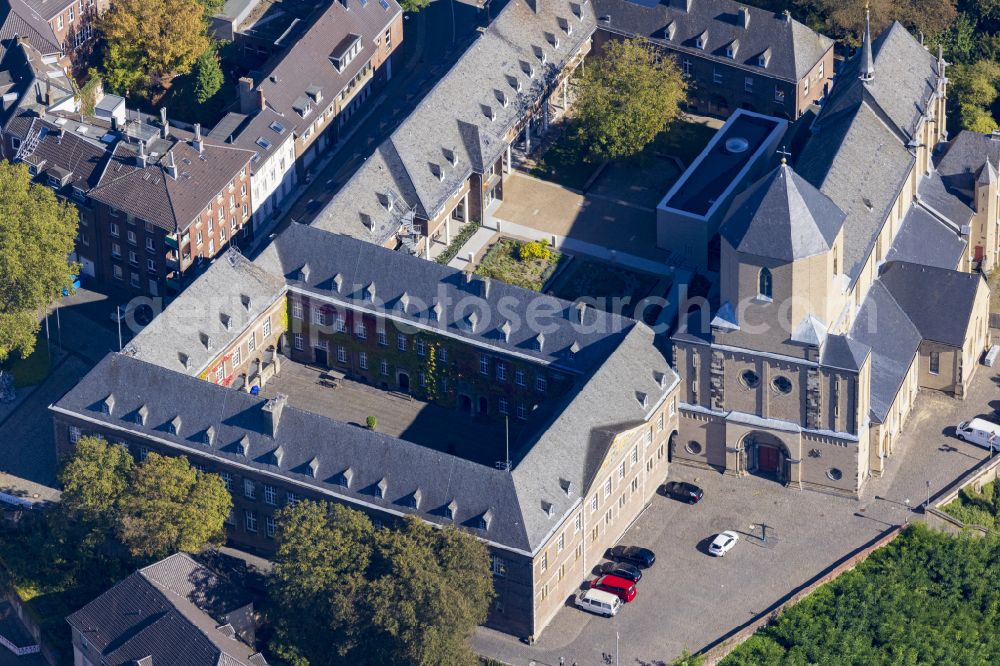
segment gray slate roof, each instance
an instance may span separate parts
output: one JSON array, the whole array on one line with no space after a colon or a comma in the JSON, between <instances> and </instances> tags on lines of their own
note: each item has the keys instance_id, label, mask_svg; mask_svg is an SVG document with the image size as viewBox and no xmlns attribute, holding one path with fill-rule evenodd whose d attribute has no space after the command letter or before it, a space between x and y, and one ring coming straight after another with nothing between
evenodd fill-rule
<instances>
[{"instance_id":1,"label":"gray slate roof","mask_svg":"<svg viewBox=\"0 0 1000 666\"><path fill-rule=\"evenodd\" d=\"M977 272L971 273L898 261L885 263L879 278L911 320L923 339L961 348L965 345L967 331L978 290L985 278Z\"/></svg>"},{"instance_id":2,"label":"gray slate roof","mask_svg":"<svg viewBox=\"0 0 1000 666\"><path fill-rule=\"evenodd\" d=\"M8 45L18 37L23 39L34 48L44 55L59 55L63 47L47 21L68 7L75 0L66 0L61 3L50 1L47 6L38 0L1 0L0 5L0 41ZM1 54L4 47L0 47Z\"/></svg>"},{"instance_id":3,"label":"gray slate roof","mask_svg":"<svg viewBox=\"0 0 1000 666\"><path fill-rule=\"evenodd\" d=\"M782 79L799 82L834 45L833 40L813 31L801 23L782 14L729 0L692 0L690 11L685 11L682 0L593 0L600 29L620 34L642 36L666 47ZM739 11L742 6L750 12L748 28L741 27ZM695 38L707 32L707 44L704 50L695 48ZM727 47L736 39L739 45L735 58L727 58ZM767 66L763 68L758 65L758 56L769 50ZM673 38L667 39L665 27L673 25Z\"/></svg>"},{"instance_id":4,"label":"gray slate roof","mask_svg":"<svg viewBox=\"0 0 1000 666\"><path fill-rule=\"evenodd\" d=\"M939 219L919 204L914 204L910 208L901 225L890 249L886 256L886 261L903 261L921 265L956 270L967 249L967 241L958 234L954 228Z\"/></svg>"},{"instance_id":5,"label":"gray slate roof","mask_svg":"<svg viewBox=\"0 0 1000 666\"><path fill-rule=\"evenodd\" d=\"M267 663L254 649L235 638L231 638L218 629L222 616L215 607L199 605L207 595L235 602L242 599L240 592L229 589L230 583L183 554L175 554L162 561L135 572L81 609L68 617L67 621L102 655L103 663L109 666L130 666L143 658L152 657L152 663L176 666L263 666ZM231 605L227 611L240 607Z\"/></svg>"},{"instance_id":6,"label":"gray slate roof","mask_svg":"<svg viewBox=\"0 0 1000 666\"><path fill-rule=\"evenodd\" d=\"M949 191L939 171L933 171L921 179L918 186L917 199L921 205L947 220L958 229L965 225L969 225L976 212L970 207L971 201L967 201L957 192ZM985 167L981 167L978 175L982 177L983 171L989 172L992 166L988 165Z\"/></svg>"},{"instance_id":7,"label":"gray slate roof","mask_svg":"<svg viewBox=\"0 0 1000 666\"><path fill-rule=\"evenodd\" d=\"M821 355L821 365L852 371L859 371L872 351L870 347L862 342L843 335L830 334L826 336Z\"/></svg>"},{"instance_id":8,"label":"gray slate roof","mask_svg":"<svg viewBox=\"0 0 1000 666\"><path fill-rule=\"evenodd\" d=\"M580 312L573 303L494 280L490 280L349 237L335 235L310 226L294 224L276 237L254 262L266 272L286 279L291 286L356 308L385 312L431 330L457 337L474 344L486 346L579 373L606 358L634 321L587 306L580 324ZM368 297L368 285L375 285L375 303ZM444 306L440 318L432 311L439 301ZM300 271L305 264L309 267L308 278L302 281ZM473 311L478 315L474 329L468 318ZM508 338L502 329L508 321L512 324ZM336 289L335 278L341 276L341 289ZM404 293L409 303L403 312ZM538 319L534 329L528 322ZM539 331L544 336L539 346Z\"/></svg>"},{"instance_id":9,"label":"gray slate roof","mask_svg":"<svg viewBox=\"0 0 1000 666\"><path fill-rule=\"evenodd\" d=\"M196 376L230 343L244 333L247 326L285 293L285 280L260 268L235 250L230 250L219 258L172 303L128 344L126 351L137 358L176 371Z\"/></svg>"},{"instance_id":10,"label":"gray slate roof","mask_svg":"<svg viewBox=\"0 0 1000 666\"><path fill-rule=\"evenodd\" d=\"M36 147L31 154L24 157L24 161L37 167L40 174L45 173L53 168L70 174L67 184L86 192L96 185L108 156L107 148L101 143L86 139L71 131L66 131L58 126L41 118L33 118L29 134L41 132L41 137Z\"/></svg>"},{"instance_id":11,"label":"gray slate roof","mask_svg":"<svg viewBox=\"0 0 1000 666\"><path fill-rule=\"evenodd\" d=\"M499 158L506 145L503 137L523 117L524 109L539 99L546 85L593 32L595 22L591 5L570 0L539 0L536 14L524 0L511 0L500 14L394 132L360 168L312 222L316 227L384 245L400 228L402 215L410 209L422 218L432 218L473 172L483 172ZM389 209L389 197L398 200ZM563 26L571 26L572 34L567 34Z\"/></svg>"},{"instance_id":12,"label":"gray slate roof","mask_svg":"<svg viewBox=\"0 0 1000 666\"><path fill-rule=\"evenodd\" d=\"M1000 135L989 135L963 130L947 144L946 152L938 160L936 169L948 191L959 196L968 204L972 203L976 181L980 175L984 165L988 162L995 168L1000 168Z\"/></svg>"},{"instance_id":13,"label":"gray slate roof","mask_svg":"<svg viewBox=\"0 0 1000 666\"><path fill-rule=\"evenodd\" d=\"M792 261L816 255L830 250L840 231L846 216L830 199L798 175L788 165L781 165L741 194L733 201L720 233L739 252L786 261Z\"/></svg>"}]
</instances>

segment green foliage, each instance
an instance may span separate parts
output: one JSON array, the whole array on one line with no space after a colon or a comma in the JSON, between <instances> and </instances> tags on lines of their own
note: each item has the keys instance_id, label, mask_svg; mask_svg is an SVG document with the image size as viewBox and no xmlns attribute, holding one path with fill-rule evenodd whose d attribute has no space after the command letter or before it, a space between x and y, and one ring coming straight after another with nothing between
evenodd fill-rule
<instances>
[{"instance_id":1,"label":"green foliage","mask_svg":"<svg viewBox=\"0 0 1000 666\"><path fill-rule=\"evenodd\" d=\"M132 472L129 488L119 503L117 535L135 558L159 559L177 551L197 552L212 544L221 544L224 539L224 522L232 507L232 499L219 475L204 473L191 466L185 457L165 457L152 453Z\"/></svg>"},{"instance_id":2,"label":"green foliage","mask_svg":"<svg viewBox=\"0 0 1000 666\"><path fill-rule=\"evenodd\" d=\"M601 57L588 67L580 80L576 111L579 128L578 139L588 145L591 158L603 160L619 160L636 156L680 115L680 105L685 101L687 84L673 58L657 56L640 38L620 42L614 40L605 44Z\"/></svg>"},{"instance_id":3,"label":"green foliage","mask_svg":"<svg viewBox=\"0 0 1000 666\"><path fill-rule=\"evenodd\" d=\"M416 13L427 7L430 3L431 0L401 0L399 4L405 13Z\"/></svg>"},{"instance_id":4,"label":"green foliage","mask_svg":"<svg viewBox=\"0 0 1000 666\"><path fill-rule=\"evenodd\" d=\"M296 666L350 663L475 664L467 642L474 628L484 621L493 593L488 554L484 543L452 527L436 529L410 517L396 529L375 530L365 514L342 505L302 502L279 513L278 553L268 590L274 605L275 633L271 646L277 656Z\"/></svg>"},{"instance_id":5,"label":"green foliage","mask_svg":"<svg viewBox=\"0 0 1000 666\"><path fill-rule=\"evenodd\" d=\"M521 254L520 242L507 239L502 239L492 245L476 269L476 274L501 280L507 283L536 291L540 291L556 269L564 256L541 247L549 253L547 259L535 259Z\"/></svg>"},{"instance_id":6,"label":"green foliage","mask_svg":"<svg viewBox=\"0 0 1000 666\"><path fill-rule=\"evenodd\" d=\"M219 13L223 8L226 0L198 0L198 3L204 7L204 16L207 18Z\"/></svg>"},{"instance_id":7,"label":"green foliage","mask_svg":"<svg viewBox=\"0 0 1000 666\"><path fill-rule=\"evenodd\" d=\"M81 107L81 112L85 115L93 115L97 99L97 92L102 86L102 80L98 72L91 67L87 72L87 81L80 89L78 94L80 99Z\"/></svg>"},{"instance_id":8,"label":"green foliage","mask_svg":"<svg viewBox=\"0 0 1000 666\"><path fill-rule=\"evenodd\" d=\"M0 362L16 351L25 358L33 351L40 326L39 318L44 308L61 296L62 289L72 289L71 276L78 272L78 267L68 262L67 255L73 251L79 216L74 206L58 199L50 189L32 182L26 166L22 163L14 164L5 161L0 164Z\"/></svg>"},{"instance_id":9,"label":"green foliage","mask_svg":"<svg viewBox=\"0 0 1000 666\"><path fill-rule=\"evenodd\" d=\"M375 431L377 427L377 417L373 415L366 416L366 424L369 430Z\"/></svg>"},{"instance_id":10,"label":"green foliage","mask_svg":"<svg viewBox=\"0 0 1000 666\"><path fill-rule=\"evenodd\" d=\"M435 260L438 264L446 265L451 262L465 244L475 233L480 226L473 222L466 222L461 227L457 234L453 235L450 244L438 256Z\"/></svg>"},{"instance_id":11,"label":"green foliage","mask_svg":"<svg viewBox=\"0 0 1000 666\"><path fill-rule=\"evenodd\" d=\"M428 400L435 401L439 398L438 392L439 378L437 367L437 346L429 343L426 347L426 357L424 366L424 370L426 379L426 395Z\"/></svg>"},{"instance_id":12,"label":"green foliage","mask_svg":"<svg viewBox=\"0 0 1000 666\"><path fill-rule=\"evenodd\" d=\"M953 112L957 109L957 120L961 129L987 133L997 129L997 123L989 111L1000 96L1000 64L992 61L981 60L969 65L955 65L948 73L953 82L951 87Z\"/></svg>"},{"instance_id":13,"label":"green foliage","mask_svg":"<svg viewBox=\"0 0 1000 666\"><path fill-rule=\"evenodd\" d=\"M721 662L724 666L830 664L885 666L892 664L981 664L1000 663L1000 634L995 629L1000 618L1000 538L954 537L917 524L855 569L823 587L787 611Z\"/></svg>"},{"instance_id":14,"label":"green foliage","mask_svg":"<svg viewBox=\"0 0 1000 666\"><path fill-rule=\"evenodd\" d=\"M671 666L703 666L704 662L704 657L700 655L691 655L689 651L685 649L682 653L681 656L672 662Z\"/></svg>"},{"instance_id":15,"label":"green foliage","mask_svg":"<svg viewBox=\"0 0 1000 666\"><path fill-rule=\"evenodd\" d=\"M204 104L220 90L224 82L224 76L220 64L219 58L215 48L210 48L201 54L195 62L192 71L193 84L191 89L195 101L199 104Z\"/></svg>"},{"instance_id":16,"label":"green foliage","mask_svg":"<svg viewBox=\"0 0 1000 666\"><path fill-rule=\"evenodd\" d=\"M943 511L968 525L977 525L990 529L1000 529L1000 482L995 481L985 485L979 493L970 488L965 488L961 490L957 499L942 507Z\"/></svg>"},{"instance_id":17,"label":"green foliage","mask_svg":"<svg viewBox=\"0 0 1000 666\"><path fill-rule=\"evenodd\" d=\"M524 243L519 246L518 253L519 259L523 261L530 261L534 260L543 261L548 261L552 253L548 246L547 240L543 239L533 241Z\"/></svg>"},{"instance_id":18,"label":"green foliage","mask_svg":"<svg viewBox=\"0 0 1000 666\"><path fill-rule=\"evenodd\" d=\"M58 476L62 487L62 505L67 514L78 520L98 524L105 524L109 527L113 524L118 505L127 488L134 464L132 456L124 446L109 444L106 440L94 437L83 437L77 442L73 457L69 459Z\"/></svg>"}]
</instances>

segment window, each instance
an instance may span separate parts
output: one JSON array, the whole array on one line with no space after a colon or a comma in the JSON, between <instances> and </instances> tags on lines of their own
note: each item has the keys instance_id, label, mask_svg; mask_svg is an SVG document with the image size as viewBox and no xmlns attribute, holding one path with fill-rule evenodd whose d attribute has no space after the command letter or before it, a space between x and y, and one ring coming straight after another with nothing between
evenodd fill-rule
<instances>
[{"instance_id":1,"label":"window","mask_svg":"<svg viewBox=\"0 0 1000 666\"><path fill-rule=\"evenodd\" d=\"M612 482L611 477L607 478L604 484L603 491L603 495L605 499L610 496L612 489Z\"/></svg>"},{"instance_id":2,"label":"window","mask_svg":"<svg viewBox=\"0 0 1000 666\"><path fill-rule=\"evenodd\" d=\"M623 480L625 476L626 470L626 465L624 460L620 464L618 471L618 479Z\"/></svg>"},{"instance_id":3,"label":"window","mask_svg":"<svg viewBox=\"0 0 1000 666\"><path fill-rule=\"evenodd\" d=\"M929 352L929 373L935 375L939 374L940 370L940 352Z\"/></svg>"},{"instance_id":4,"label":"window","mask_svg":"<svg viewBox=\"0 0 1000 666\"><path fill-rule=\"evenodd\" d=\"M137 255L136 251L131 249L128 251L129 263L133 265L138 265Z\"/></svg>"},{"instance_id":5,"label":"window","mask_svg":"<svg viewBox=\"0 0 1000 666\"><path fill-rule=\"evenodd\" d=\"M539 564L540 573L543 574L546 572L548 563L547 552L542 554Z\"/></svg>"},{"instance_id":6,"label":"window","mask_svg":"<svg viewBox=\"0 0 1000 666\"><path fill-rule=\"evenodd\" d=\"M359 363L359 367L363 370L368 370L367 356L366 352L362 351L358 355Z\"/></svg>"},{"instance_id":7,"label":"window","mask_svg":"<svg viewBox=\"0 0 1000 666\"><path fill-rule=\"evenodd\" d=\"M447 362L448 355L448 351L446 347L439 347L439 360L443 363Z\"/></svg>"},{"instance_id":8,"label":"window","mask_svg":"<svg viewBox=\"0 0 1000 666\"><path fill-rule=\"evenodd\" d=\"M326 324L325 317L325 313L318 307L312 310L312 323L318 325L323 326ZM342 323L338 320L338 326Z\"/></svg>"},{"instance_id":9,"label":"window","mask_svg":"<svg viewBox=\"0 0 1000 666\"><path fill-rule=\"evenodd\" d=\"M241 352L242 346L237 346L234 350L232 354L232 365L235 367L241 364Z\"/></svg>"},{"instance_id":10,"label":"window","mask_svg":"<svg viewBox=\"0 0 1000 666\"><path fill-rule=\"evenodd\" d=\"M271 319L270 314L265 320L263 326L263 337L266 338L271 335Z\"/></svg>"},{"instance_id":11,"label":"window","mask_svg":"<svg viewBox=\"0 0 1000 666\"><path fill-rule=\"evenodd\" d=\"M363 322L357 322L355 327L355 331L356 337L362 340L365 340L367 336L366 328Z\"/></svg>"},{"instance_id":12,"label":"window","mask_svg":"<svg viewBox=\"0 0 1000 666\"><path fill-rule=\"evenodd\" d=\"M506 398L501 397L498 402L499 408L499 413L502 415L508 415L508 402Z\"/></svg>"},{"instance_id":13,"label":"window","mask_svg":"<svg viewBox=\"0 0 1000 666\"><path fill-rule=\"evenodd\" d=\"M382 328L377 329L377 340L379 345L387 346L387 336L386 331Z\"/></svg>"},{"instance_id":14,"label":"window","mask_svg":"<svg viewBox=\"0 0 1000 666\"><path fill-rule=\"evenodd\" d=\"M415 340L415 348L418 355L422 357L425 356L426 350L425 344L422 338L417 337Z\"/></svg>"},{"instance_id":15,"label":"window","mask_svg":"<svg viewBox=\"0 0 1000 666\"><path fill-rule=\"evenodd\" d=\"M286 504L290 506L295 506L299 502L301 498L300 498L294 493L289 490L286 494Z\"/></svg>"},{"instance_id":16,"label":"window","mask_svg":"<svg viewBox=\"0 0 1000 666\"><path fill-rule=\"evenodd\" d=\"M418 382L420 387L422 388L426 388L426 373L422 372L421 371L418 375Z\"/></svg>"},{"instance_id":17,"label":"window","mask_svg":"<svg viewBox=\"0 0 1000 666\"><path fill-rule=\"evenodd\" d=\"M123 270L121 266L115 265L113 267L113 274L115 279L122 280L123 278Z\"/></svg>"},{"instance_id":18,"label":"window","mask_svg":"<svg viewBox=\"0 0 1000 666\"><path fill-rule=\"evenodd\" d=\"M119 229L117 223L111 222L109 225L109 231L110 235L117 238L120 234Z\"/></svg>"},{"instance_id":19,"label":"window","mask_svg":"<svg viewBox=\"0 0 1000 666\"><path fill-rule=\"evenodd\" d=\"M297 302L293 302L292 307L292 314L293 318L298 319L303 319L303 307L301 303Z\"/></svg>"},{"instance_id":20,"label":"window","mask_svg":"<svg viewBox=\"0 0 1000 666\"><path fill-rule=\"evenodd\" d=\"M256 337L255 332L251 332L249 337L247 341L248 347L248 352L252 353L255 351L256 341Z\"/></svg>"},{"instance_id":21,"label":"window","mask_svg":"<svg viewBox=\"0 0 1000 666\"><path fill-rule=\"evenodd\" d=\"M147 259L147 268L148 272L152 273L156 273L156 268L155 261L152 259Z\"/></svg>"},{"instance_id":22,"label":"window","mask_svg":"<svg viewBox=\"0 0 1000 666\"><path fill-rule=\"evenodd\" d=\"M842 471L837 468L831 468L826 473L829 479L834 481L838 481L842 479L843 475Z\"/></svg>"},{"instance_id":23,"label":"window","mask_svg":"<svg viewBox=\"0 0 1000 666\"><path fill-rule=\"evenodd\" d=\"M518 419L525 420L526 418L526 409L524 404L518 403L516 406L516 415Z\"/></svg>"},{"instance_id":24,"label":"window","mask_svg":"<svg viewBox=\"0 0 1000 666\"><path fill-rule=\"evenodd\" d=\"M121 248L120 244L116 242L112 242L111 247L111 253L113 257L120 258L121 256Z\"/></svg>"},{"instance_id":25,"label":"window","mask_svg":"<svg viewBox=\"0 0 1000 666\"><path fill-rule=\"evenodd\" d=\"M497 555L491 555L491 571L494 576L503 577L506 572L506 563L504 559Z\"/></svg>"},{"instance_id":26,"label":"window","mask_svg":"<svg viewBox=\"0 0 1000 666\"><path fill-rule=\"evenodd\" d=\"M380 360L380 374L384 376L388 376L389 372L389 363L385 360Z\"/></svg>"},{"instance_id":27,"label":"window","mask_svg":"<svg viewBox=\"0 0 1000 666\"><path fill-rule=\"evenodd\" d=\"M772 282L772 276L770 271L766 267L762 267L759 273L758 280L758 298L770 301L773 297Z\"/></svg>"},{"instance_id":28,"label":"window","mask_svg":"<svg viewBox=\"0 0 1000 666\"><path fill-rule=\"evenodd\" d=\"M693 455L699 455L702 451L702 445L698 442L693 440L688 442L685 446L685 450L689 453Z\"/></svg>"},{"instance_id":29,"label":"window","mask_svg":"<svg viewBox=\"0 0 1000 666\"><path fill-rule=\"evenodd\" d=\"M151 451L150 451L149 447L143 446L139 446L139 461L145 461L148 457Z\"/></svg>"},{"instance_id":30,"label":"window","mask_svg":"<svg viewBox=\"0 0 1000 666\"><path fill-rule=\"evenodd\" d=\"M480 373L483 375L489 375L489 357L486 355L480 355Z\"/></svg>"},{"instance_id":31,"label":"window","mask_svg":"<svg viewBox=\"0 0 1000 666\"><path fill-rule=\"evenodd\" d=\"M229 512L224 520L225 523L231 525L235 525L235 509L231 508Z\"/></svg>"},{"instance_id":32,"label":"window","mask_svg":"<svg viewBox=\"0 0 1000 666\"><path fill-rule=\"evenodd\" d=\"M516 384L522 387L526 385L525 378L525 374L524 370L520 369L515 369L515 380Z\"/></svg>"},{"instance_id":33,"label":"window","mask_svg":"<svg viewBox=\"0 0 1000 666\"><path fill-rule=\"evenodd\" d=\"M127 239L130 244L135 245L137 242L136 233L132 230L128 230L127 235Z\"/></svg>"},{"instance_id":34,"label":"window","mask_svg":"<svg viewBox=\"0 0 1000 666\"><path fill-rule=\"evenodd\" d=\"M224 362L220 363L216 369L216 379L219 384L224 380L225 375L224 368Z\"/></svg>"},{"instance_id":35,"label":"window","mask_svg":"<svg viewBox=\"0 0 1000 666\"><path fill-rule=\"evenodd\" d=\"M266 536L269 538L274 538L276 531L276 522L273 516L267 516L265 519Z\"/></svg>"},{"instance_id":36,"label":"window","mask_svg":"<svg viewBox=\"0 0 1000 666\"><path fill-rule=\"evenodd\" d=\"M793 386L792 382L787 377L779 375L772 380L772 388L778 393L786 395L792 392Z\"/></svg>"},{"instance_id":37,"label":"window","mask_svg":"<svg viewBox=\"0 0 1000 666\"><path fill-rule=\"evenodd\" d=\"M631 486L631 490L633 493L637 492L638 488L638 481L639 481L638 477L636 477L632 479Z\"/></svg>"},{"instance_id":38,"label":"window","mask_svg":"<svg viewBox=\"0 0 1000 666\"><path fill-rule=\"evenodd\" d=\"M596 495L591 498L591 513L595 513L597 511L598 507L598 499L597 495Z\"/></svg>"},{"instance_id":39,"label":"window","mask_svg":"<svg viewBox=\"0 0 1000 666\"><path fill-rule=\"evenodd\" d=\"M546 391L547 383L546 376L540 375L536 377L535 388L537 392L543 393Z\"/></svg>"},{"instance_id":40,"label":"window","mask_svg":"<svg viewBox=\"0 0 1000 666\"><path fill-rule=\"evenodd\" d=\"M716 84L721 84L723 81L723 76L721 72L716 68L713 71L713 82Z\"/></svg>"},{"instance_id":41,"label":"window","mask_svg":"<svg viewBox=\"0 0 1000 666\"><path fill-rule=\"evenodd\" d=\"M272 486L264 484L264 502L269 505L274 506L277 504L276 495L276 489Z\"/></svg>"},{"instance_id":42,"label":"window","mask_svg":"<svg viewBox=\"0 0 1000 666\"><path fill-rule=\"evenodd\" d=\"M223 481L227 491L232 492L232 475L229 473L224 471L219 473L219 475Z\"/></svg>"},{"instance_id":43,"label":"window","mask_svg":"<svg viewBox=\"0 0 1000 666\"><path fill-rule=\"evenodd\" d=\"M804 95L808 95L810 86L810 82L808 76L807 77L803 79L803 93Z\"/></svg>"},{"instance_id":44,"label":"window","mask_svg":"<svg viewBox=\"0 0 1000 666\"><path fill-rule=\"evenodd\" d=\"M146 250L151 252L155 251L155 242L153 238L148 237L145 244Z\"/></svg>"},{"instance_id":45,"label":"window","mask_svg":"<svg viewBox=\"0 0 1000 666\"><path fill-rule=\"evenodd\" d=\"M64 27L64 19L62 15L59 15L57 19L57 25L59 30L62 30Z\"/></svg>"},{"instance_id":46,"label":"window","mask_svg":"<svg viewBox=\"0 0 1000 666\"><path fill-rule=\"evenodd\" d=\"M498 361L496 365L496 379L501 382L505 382L507 377L506 369L506 365L503 361Z\"/></svg>"},{"instance_id":47,"label":"window","mask_svg":"<svg viewBox=\"0 0 1000 666\"><path fill-rule=\"evenodd\" d=\"M824 64L826 63L820 62L819 67L817 73L817 78L820 79L824 78Z\"/></svg>"},{"instance_id":48,"label":"window","mask_svg":"<svg viewBox=\"0 0 1000 666\"><path fill-rule=\"evenodd\" d=\"M744 88L745 92L752 93L753 91L753 78L748 76L744 80Z\"/></svg>"},{"instance_id":49,"label":"window","mask_svg":"<svg viewBox=\"0 0 1000 666\"><path fill-rule=\"evenodd\" d=\"M244 494L246 498L252 499L256 499L256 490L254 481L250 479L244 479Z\"/></svg>"},{"instance_id":50,"label":"window","mask_svg":"<svg viewBox=\"0 0 1000 666\"><path fill-rule=\"evenodd\" d=\"M246 531L254 533L257 532L257 517L256 513L250 510L245 510L245 523Z\"/></svg>"},{"instance_id":51,"label":"window","mask_svg":"<svg viewBox=\"0 0 1000 666\"><path fill-rule=\"evenodd\" d=\"M78 441L82 435L81 428L74 426L69 426L69 441L74 444L78 442Z\"/></svg>"},{"instance_id":52,"label":"window","mask_svg":"<svg viewBox=\"0 0 1000 666\"><path fill-rule=\"evenodd\" d=\"M68 19L69 23L73 23L75 19L75 11L73 6L72 5L69 7L68 14Z\"/></svg>"},{"instance_id":53,"label":"window","mask_svg":"<svg viewBox=\"0 0 1000 666\"><path fill-rule=\"evenodd\" d=\"M777 85L776 84L774 92L774 100L779 103L784 103L785 99L785 93L784 89Z\"/></svg>"},{"instance_id":54,"label":"window","mask_svg":"<svg viewBox=\"0 0 1000 666\"><path fill-rule=\"evenodd\" d=\"M294 348L300 351L304 349L304 342L302 334L294 334Z\"/></svg>"},{"instance_id":55,"label":"window","mask_svg":"<svg viewBox=\"0 0 1000 666\"><path fill-rule=\"evenodd\" d=\"M743 386L749 389L754 389L758 387L760 383L760 376L753 370L746 370L740 374L740 381Z\"/></svg>"},{"instance_id":56,"label":"window","mask_svg":"<svg viewBox=\"0 0 1000 666\"><path fill-rule=\"evenodd\" d=\"M336 331L341 333L346 332L346 322L343 316L338 315L336 319Z\"/></svg>"},{"instance_id":57,"label":"window","mask_svg":"<svg viewBox=\"0 0 1000 666\"><path fill-rule=\"evenodd\" d=\"M638 451L636 445L632 450L630 456L630 466L634 466L637 462L638 456Z\"/></svg>"},{"instance_id":58,"label":"window","mask_svg":"<svg viewBox=\"0 0 1000 666\"><path fill-rule=\"evenodd\" d=\"M397 334L397 349L400 351L407 351L407 340L406 336L402 334Z\"/></svg>"},{"instance_id":59,"label":"window","mask_svg":"<svg viewBox=\"0 0 1000 666\"><path fill-rule=\"evenodd\" d=\"M384 35L384 39L386 50L391 50L392 48L391 33L391 29L387 29Z\"/></svg>"},{"instance_id":60,"label":"window","mask_svg":"<svg viewBox=\"0 0 1000 666\"><path fill-rule=\"evenodd\" d=\"M657 432L662 432L664 428L664 414L661 412L658 416L656 427Z\"/></svg>"},{"instance_id":61,"label":"window","mask_svg":"<svg viewBox=\"0 0 1000 666\"><path fill-rule=\"evenodd\" d=\"M565 531L559 535L557 540L556 547L556 552L561 553L565 546Z\"/></svg>"},{"instance_id":62,"label":"window","mask_svg":"<svg viewBox=\"0 0 1000 666\"><path fill-rule=\"evenodd\" d=\"M682 62L683 74L686 76L691 76L691 62L689 59L685 58Z\"/></svg>"},{"instance_id":63,"label":"window","mask_svg":"<svg viewBox=\"0 0 1000 666\"><path fill-rule=\"evenodd\" d=\"M337 359L339 363L347 363L347 352L346 348L342 346L337 346Z\"/></svg>"},{"instance_id":64,"label":"window","mask_svg":"<svg viewBox=\"0 0 1000 666\"><path fill-rule=\"evenodd\" d=\"M675 414L676 410L676 398L672 398L669 404L669 413L671 416Z\"/></svg>"},{"instance_id":65,"label":"window","mask_svg":"<svg viewBox=\"0 0 1000 666\"><path fill-rule=\"evenodd\" d=\"M574 535L580 532L582 528L582 512L576 515L574 519Z\"/></svg>"}]
</instances>

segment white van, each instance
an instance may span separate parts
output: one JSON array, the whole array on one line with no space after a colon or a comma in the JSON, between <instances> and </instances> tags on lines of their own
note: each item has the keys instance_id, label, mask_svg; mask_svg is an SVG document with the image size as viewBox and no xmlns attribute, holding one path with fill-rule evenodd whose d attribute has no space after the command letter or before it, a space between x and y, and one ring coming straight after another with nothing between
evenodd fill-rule
<instances>
[{"instance_id":1,"label":"white van","mask_svg":"<svg viewBox=\"0 0 1000 666\"><path fill-rule=\"evenodd\" d=\"M578 596L576 600L576 605L581 608L599 615L610 617L615 616L622 605L621 599L615 595L601 590L593 589L589 589Z\"/></svg>"},{"instance_id":2,"label":"white van","mask_svg":"<svg viewBox=\"0 0 1000 666\"><path fill-rule=\"evenodd\" d=\"M970 421L960 423L956 428L956 435L959 439L987 448L992 444L993 450L1000 451L1000 425L979 418L975 418Z\"/></svg>"}]
</instances>

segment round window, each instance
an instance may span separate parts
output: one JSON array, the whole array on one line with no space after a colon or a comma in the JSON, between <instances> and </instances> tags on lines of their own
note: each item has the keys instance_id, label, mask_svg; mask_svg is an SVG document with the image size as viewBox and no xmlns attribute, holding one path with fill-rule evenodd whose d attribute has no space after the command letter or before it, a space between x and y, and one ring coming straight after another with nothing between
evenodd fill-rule
<instances>
[{"instance_id":1,"label":"round window","mask_svg":"<svg viewBox=\"0 0 1000 666\"><path fill-rule=\"evenodd\" d=\"M754 370L746 370L740 375L741 382L744 386L750 389L756 388L760 382L760 377Z\"/></svg>"},{"instance_id":2,"label":"round window","mask_svg":"<svg viewBox=\"0 0 1000 666\"><path fill-rule=\"evenodd\" d=\"M702 453L702 445L698 442L693 440L688 442L685 446L685 450L689 453L695 455Z\"/></svg>"},{"instance_id":3,"label":"round window","mask_svg":"<svg viewBox=\"0 0 1000 666\"><path fill-rule=\"evenodd\" d=\"M777 376L772 381L772 386L777 393L788 394L792 391L793 387L791 380L784 376Z\"/></svg>"},{"instance_id":4,"label":"round window","mask_svg":"<svg viewBox=\"0 0 1000 666\"><path fill-rule=\"evenodd\" d=\"M834 481L838 481L842 479L843 474L841 470L837 468L832 468L827 471L828 478Z\"/></svg>"}]
</instances>

